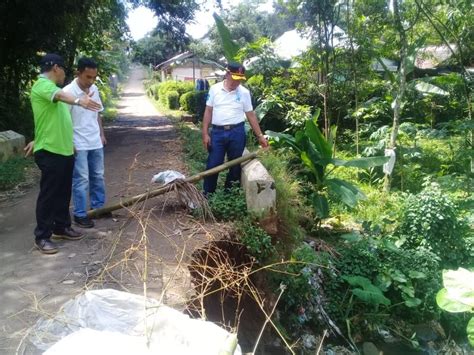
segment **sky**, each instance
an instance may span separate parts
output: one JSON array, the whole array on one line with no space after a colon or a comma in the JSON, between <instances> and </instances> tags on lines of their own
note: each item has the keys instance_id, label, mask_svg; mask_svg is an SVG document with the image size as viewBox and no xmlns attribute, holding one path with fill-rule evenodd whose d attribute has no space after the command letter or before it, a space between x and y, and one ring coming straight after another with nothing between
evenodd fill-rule
<instances>
[{"instance_id":1,"label":"sky","mask_svg":"<svg viewBox=\"0 0 474 355\"><path fill-rule=\"evenodd\" d=\"M152 11L145 7L141 6L129 11L127 22L133 39L136 40L142 38L156 26L158 21L157 18ZM206 1L204 5L202 5L200 11L197 12L195 18L194 23L187 25L187 33L192 37L198 39L202 37L207 32L209 28L214 22L212 15L214 11L218 12L218 8L214 5L215 1ZM272 12L272 0L269 0L263 4L258 8L262 11ZM224 9L228 8L232 5L237 4L241 0L222 0L222 4Z\"/></svg>"}]
</instances>

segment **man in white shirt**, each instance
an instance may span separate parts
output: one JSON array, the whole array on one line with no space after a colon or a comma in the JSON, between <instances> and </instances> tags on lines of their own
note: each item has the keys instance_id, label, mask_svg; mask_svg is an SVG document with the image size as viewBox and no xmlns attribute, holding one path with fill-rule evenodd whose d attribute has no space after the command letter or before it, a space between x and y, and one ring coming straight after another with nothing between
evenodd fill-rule
<instances>
[{"instance_id":1,"label":"man in white shirt","mask_svg":"<svg viewBox=\"0 0 474 355\"><path fill-rule=\"evenodd\" d=\"M104 161L103 146L106 142L99 113L84 109L79 106L69 106L73 123L73 136L75 151L75 157L72 190L74 208L73 213L75 223L84 228L91 228L95 225L87 216L87 201L89 200L91 209L101 208L105 202ZM97 76L98 66L91 58L81 58L78 62L78 70L77 77L63 89L72 95L78 100L87 95L102 106L98 88L94 83Z\"/></svg>"},{"instance_id":2,"label":"man in white shirt","mask_svg":"<svg viewBox=\"0 0 474 355\"><path fill-rule=\"evenodd\" d=\"M240 63L229 63L226 68L226 73L224 81L216 84L210 88L203 120L202 137L204 146L208 151L207 169L223 164L226 154L229 161L242 156L246 142L246 136L244 123L247 118L262 147L267 147L268 143L261 130L251 102L250 91L239 84L245 79L245 68ZM240 182L241 166L230 167L224 187L230 188L234 182ZM204 178L204 195L214 192L217 184L218 174ZM210 135L209 126L213 126Z\"/></svg>"}]
</instances>

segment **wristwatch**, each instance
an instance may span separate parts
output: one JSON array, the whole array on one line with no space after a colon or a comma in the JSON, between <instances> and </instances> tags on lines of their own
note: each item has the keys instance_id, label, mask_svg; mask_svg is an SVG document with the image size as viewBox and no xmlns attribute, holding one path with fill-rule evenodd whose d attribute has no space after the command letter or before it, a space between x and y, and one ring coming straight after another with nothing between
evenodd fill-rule
<instances>
[{"instance_id":1,"label":"wristwatch","mask_svg":"<svg viewBox=\"0 0 474 355\"><path fill-rule=\"evenodd\" d=\"M74 101L74 105L79 105L79 103L80 99L78 98L77 97Z\"/></svg>"}]
</instances>

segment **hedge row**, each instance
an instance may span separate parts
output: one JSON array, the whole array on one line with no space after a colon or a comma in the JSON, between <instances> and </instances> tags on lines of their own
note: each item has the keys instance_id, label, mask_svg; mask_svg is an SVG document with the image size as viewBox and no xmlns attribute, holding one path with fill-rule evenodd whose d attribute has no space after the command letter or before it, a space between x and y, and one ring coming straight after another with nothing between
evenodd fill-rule
<instances>
[{"instance_id":1,"label":"hedge row","mask_svg":"<svg viewBox=\"0 0 474 355\"><path fill-rule=\"evenodd\" d=\"M204 113L208 92L209 91L201 91L193 90L182 95L179 101L181 108L185 111L198 116L198 118L202 118Z\"/></svg>"}]
</instances>

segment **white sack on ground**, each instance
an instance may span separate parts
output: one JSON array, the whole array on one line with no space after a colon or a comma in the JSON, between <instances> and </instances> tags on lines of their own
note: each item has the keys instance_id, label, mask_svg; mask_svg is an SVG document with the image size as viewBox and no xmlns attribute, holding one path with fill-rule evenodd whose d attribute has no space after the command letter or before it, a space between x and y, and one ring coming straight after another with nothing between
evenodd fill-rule
<instances>
[{"instance_id":1,"label":"white sack on ground","mask_svg":"<svg viewBox=\"0 0 474 355\"><path fill-rule=\"evenodd\" d=\"M91 355L108 353L119 354L159 354L224 355L231 354L232 344L236 344L236 336L230 333L211 322L191 318L184 314L169 307L160 304L154 299L146 299L142 296L110 289L102 290L88 291L67 302L62 308L56 317L52 319L40 319L30 332L30 340L37 349L45 351L44 355L69 354L84 354ZM235 355L241 355L240 348L237 344Z\"/></svg>"}]
</instances>

